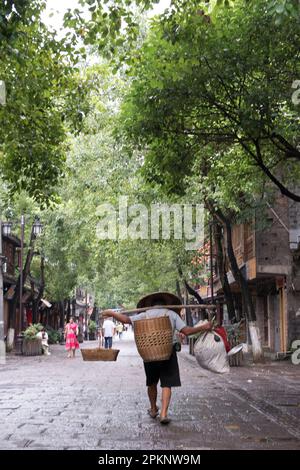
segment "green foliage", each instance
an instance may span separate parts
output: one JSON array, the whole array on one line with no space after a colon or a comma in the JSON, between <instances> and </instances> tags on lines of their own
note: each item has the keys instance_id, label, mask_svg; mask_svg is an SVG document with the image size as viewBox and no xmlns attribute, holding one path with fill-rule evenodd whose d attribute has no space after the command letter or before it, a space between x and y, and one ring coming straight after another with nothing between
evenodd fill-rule
<instances>
[{"instance_id":1,"label":"green foliage","mask_svg":"<svg viewBox=\"0 0 300 470\"><path fill-rule=\"evenodd\" d=\"M59 331L52 329L54 328L47 327L46 329L48 336L48 343L51 344L56 344L60 341L61 337L61 333Z\"/></svg>"},{"instance_id":2,"label":"green foliage","mask_svg":"<svg viewBox=\"0 0 300 470\"><path fill-rule=\"evenodd\" d=\"M43 327L44 326L38 323L39 324L33 324L26 328L26 329L24 332L24 336L25 340L34 340L36 337L37 333L39 333L42 329Z\"/></svg>"},{"instance_id":3,"label":"green foliage","mask_svg":"<svg viewBox=\"0 0 300 470\"><path fill-rule=\"evenodd\" d=\"M6 105L0 107L0 172L11 194L26 190L40 205L48 204L55 199L55 186L63 176L67 146L67 133L71 127L74 131L80 129L80 122L86 107L85 88L74 67L78 59L74 44L65 39L59 40L46 27L41 21L40 16L45 5L44 2L16 2L4 2L0 9L0 79L5 81L7 93Z\"/></svg>"},{"instance_id":4,"label":"green foliage","mask_svg":"<svg viewBox=\"0 0 300 470\"><path fill-rule=\"evenodd\" d=\"M94 333L96 331L97 327L97 325L95 321L91 320L90 320L88 324L89 332Z\"/></svg>"},{"instance_id":5,"label":"green foliage","mask_svg":"<svg viewBox=\"0 0 300 470\"><path fill-rule=\"evenodd\" d=\"M2 0L0 7L0 41L8 41L6 42L14 41L15 37L19 35L19 29L20 25L29 25L35 22L37 16L39 16L41 9L44 8L45 3L41 1L35 0Z\"/></svg>"},{"instance_id":6,"label":"green foliage","mask_svg":"<svg viewBox=\"0 0 300 470\"><path fill-rule=\"evenodd\" d=\"M146 22L147 18L144 14L149 13L158 0L80 0L79 4L85 9L76 8L68 10L64 18L64 26L73 30L78 39L86 45L92 45L103 55L114 61L120 66L125 63L131 63L138 59L138 53L144 34L141 24ZM182 27L176 24L176 19L181 18L183 25L188 15L193 15L195 20L195 26L200 25L203 21L208 24L212 22L218 14L228 10L229 15L234 15L236 8L242 7L246 14L250 13L257 0L212 0L208 1L190 0L186 1L178 0L173 0L159 18L162 23L177 32ZM279 25L287 19L299 19L300 13L298 0L264 0L264 6L265 14L271 19L273 24ZM139 21L142 14L143 22Z\"/></svg>"},{"instance_id":7,"label":"green foliage","mask_svg":"<svg viewBox=\"0 0 300 470\"><path fill-rule=\"evenodd\" d=\"M99 221L98 208L102 203L111 203L117 210L120 196L127 196L129 203L141 202L147 206L162 199L158 187L152 187L145 183L140 172L143 160L140 154L116 139L114 130L117 124L117 105L121 97L125 86L121 79L112 75L107 65L93 66L86 72L88 77L94 77L99 86L95 86L90 95L92 105L90 111L83 121L83 128L80 134L72 140L72 144L67 160L67 177L58 190L61 203L49 209L43 217L46 221L42 243L46 261L46 283L52 299L58 300L69 296L79 285L95 293L97 304L103 307L113 307L119 304L134 305L138 298L146 292L162 289L170 289L175 292L178 275L177 265L188 266L191 256L185 252L183 243L178 241L122 240L102 240L97 238L97 225ZM164 196L165 203L173 200Z\"/></svg>"},{"instance_id":8,"label":"green foliage","mask_svg":"<svg viewBox=\"0 0 300 470\"><path fill-rule=\"evenodd\" d=\"M248 2L237 1L230 9L219 6L210 22L203 10L196 14L191 1L185 9L164 20L153 22L149 35L130 71L132 85L124 104L120 122L127 137L141 148L146 148L143 173L150 182L161 184L168 193L184 194L190 186L202 194L203 200L211 199L225 209L238 213L248 211L248 218L265 194L266 181L270 180L288 197L299 199L291 189L299 179L299 109L295 109L291 99L291 85L299 70L299 24L293 16L276 25L266 9L264 1Z\"/></svg>"},{"instance_id":9,"label":"green foliage","mask_svg":"<svg viewBox=\"0 0 300 470\"><path fill-rule=\"evenodd\" d=\"M298 0L272 0L268 2L268 12L274 19L276 25L280 25L286 17L291 17L297 19L299 22L299 18L300 6Z\"/></svg>"}]
</instances>

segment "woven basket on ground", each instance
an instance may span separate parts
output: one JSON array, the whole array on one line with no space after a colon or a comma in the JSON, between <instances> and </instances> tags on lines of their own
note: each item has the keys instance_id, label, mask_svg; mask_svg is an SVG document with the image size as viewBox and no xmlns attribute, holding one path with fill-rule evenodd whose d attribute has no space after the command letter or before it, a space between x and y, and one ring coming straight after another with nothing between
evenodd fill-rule
<instances>
[{"instance_id":1,"label":"woven basket on ground","mask_svg":"<svg viewBox=\"0 0 300 470\"><path fill-rule=\"evenodd\" d=\"M135 340L138 351L145 363L146 362L169 360L172 353L173 343L173 334L170 320L168 316L167 316L138 320L134 322L134 328Z\"/></svg>"},{"instance_id":2,"label":"woven basket on ground","mask_svg":"<svg viewBox=\"0 0 300 470\"><path fill-rule=\"evenodd\" d=\"M119 349L117 349L92 348L94 349L80 349L82 356L82 357L84 361L116 361L119 353Z\"/></svg>"}]
</instances>

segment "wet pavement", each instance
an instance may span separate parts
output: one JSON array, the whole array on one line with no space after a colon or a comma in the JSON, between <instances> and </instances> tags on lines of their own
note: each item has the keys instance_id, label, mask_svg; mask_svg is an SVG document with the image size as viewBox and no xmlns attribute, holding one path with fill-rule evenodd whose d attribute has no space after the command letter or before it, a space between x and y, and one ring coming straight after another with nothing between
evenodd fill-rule
<instances>
[{"instance_id":1,"label":"wet pavement","mask_svg":"<svg viewBox=\"0 0 300 470\"><path fill-rule=\"evenodd\" d=\"M221 376L201 369L185 348L179 353L182 387L174 390L170 409L171 425L161 426L159 421L151 419L146 412L148 406L142 362L130 335L120 341L115 341L114 346L121 349L117 362L83 362L79 351L75 359L67 359L63 346L57 345L51 347L52 355L48 357L40 356L35 357L9 356L6 365L0 367L0 449L144 449L196 450L201 449L300 449L300 367L284 362L271 363L263 366L248 366L232 368L230 374ZM96 347L96 342L85 342L82 347Z\"/></svg>"}]
</instances>

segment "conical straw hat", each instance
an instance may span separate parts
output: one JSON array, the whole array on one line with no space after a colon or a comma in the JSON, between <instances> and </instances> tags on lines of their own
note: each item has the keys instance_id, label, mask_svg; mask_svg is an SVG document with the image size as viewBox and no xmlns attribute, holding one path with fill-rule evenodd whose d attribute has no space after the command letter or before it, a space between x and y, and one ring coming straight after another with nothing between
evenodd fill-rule
<instances>
[{"instance_id":1,"label":"conical straw hat","mask_svg":"<svg viewBox=\"0 0 300 470\"><path fill-rule=\"evenodd\" d=\"M164 300L165 305L181 305L181 299L176 295L169 292L156 292L147 295L143 297L139 300L137 304L137 308L150 307L154 306L160 299ZM174 311L179 314L181 309L182 308L173 308Z\"/></svg>"}]
</instances>

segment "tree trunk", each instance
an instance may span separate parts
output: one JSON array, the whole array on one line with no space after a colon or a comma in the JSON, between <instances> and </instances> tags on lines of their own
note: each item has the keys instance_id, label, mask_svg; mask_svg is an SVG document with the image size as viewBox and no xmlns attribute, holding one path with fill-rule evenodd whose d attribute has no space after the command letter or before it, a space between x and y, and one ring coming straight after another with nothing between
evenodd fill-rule
<instances>
[{"instance_id":1,"label":"tree trunk","mask_svg":"<svg viewBox=\"0 0 300 470\"><path fill-rule=\"evenodd\" d=\"M69 297L66 301L67 303L67 322L69 322L71 315L71 301Z\"/></svg>"},{"instance_id":2,"label":"tree trunk","mask_svg":"<svg viewBox=\"0 0 300 470\"><path fill-rule=\"evenodd\" d=\"M12 329L16 329L16 316L17 306L20 301L19 296L20 298L20 274L18 278L13 297L11 301L10 308L9 327ZM30 270L31 263L34 255L34 244L35 236L32 228L30 239L29 247L25 263L23 270L23 281L22 292Z\"/></svg>"},{"instance_id":3,"label":"tree trunk","mask_svg":"<svg viewBox=\"0 0 300 470\"><path fill-rule=\"evenodd\" d=\"M43 296L45 287L45 275L44 262L44 258L45 257L41 256L40 265L40 285L37 298L34 300L33 305L33 323L36 323L38 320L38 312L39 304Z\"/></svg>"},{"instance_id":4,"label":"tree trunk","mask_svg":"<svg viewBox=\"0 0 300 470\"><path fill-rule=\"evenodd\" d=\"M181 300L182 304L183 303L182 298L180 287L180 283L178 279L176 281L176 289L177 295Z\"/></svg>"},{"instance_id":5,"label":"tree trunk","mask_svg":"<svg viewBox=\"0 0 300 470\"><path fill-rule=\"evenodd\" d=\"M226 218L225 222L227 243L227 251L231 269L233 275L235 279L239 284L244 301L245 309L245 314L248 321L248 325L250 337L252 345L253 358L254 362L262 362L264 357L263 350L260 338L259 330L256 319L256 315L251 295L247 281L244 277L241 271L238 266L236 258L234 252L232 242L232 231L230 222Z\"/></svg>"},{"instance_id":6,"label":"tree trunk","mask_svg":"<svg viewBox=\"0 0 300 470\"><path fill-rule=\"evenodd\" d=\"M205 302L197 291L191 287L185 278L184 283L186 288L189 294L196 298L200 305L201 304L205 304ZM200 313L200 317L202 321L203 320L207 318L207 312L205 309L201 309L199 313Z\"/></svg>"},{"instance_id":7,"label":"tree trunk","mask_svg":"<svg viewBox=\"0 0 300 470\"><path fill-rule=\"evenodd\" d=\"M242 296L245 302L245 313L248 321L256 322L256 315L252 299L247 280L244 277L238 265L234 252L232 241L232 230L230 222L226 218L225 222L226 234L226 238L227 252L231 270L235 280L237 281L241 289Z\"/></svg>"},{"instance_id":8,"label":"tree trunk","mask_svg":"<svg viewBox=\"0 0 300 470\"><path fill-rule=\"evenodd\" d=\"M253 358L254 362L262 362L263 360L263 351L261 342L261 338L259 328L256 321L249 321L248 324L249 332L251 340Z\"/></svg>"},{"instance_id":9,"label":"tree trunk","mask_svg":"<svg viewBox=\"0 0 300 470\"><path fill-rule=\"evenodd\" d=\"M193 322L192 317L191 310L190 308L186 308L186 322L188 326L193 326ZM188 304L189 302L188 297L188 293L186 289L185 292L185 304Z\"/></svg>"},{"instance_id":10,"label":"tree trunk","mask_svg":"<svg viewBox=\"0 0 300 470\"><path fill-rule=\"evenodd\" d=\"M238 283L241 290L245 311L245 315L247 320L251 342L252 344L253 358L254 362L263 362L264 356L257 323L255 310L247 280L244 277L242 272L238 266L233 247L232 240L232 230L230 221L219 209L215 210L211 203L207 203L210 211L222 224L226 232L226 248L232 274L237 283Z\"/></svg>"},{"instance_id":11,"label":"tree trunk","mask_svg":"<svg viewBox=\"0 0 300 470\"><path fill-rule=\"evenodd\" d=\"M222 286L227 307L228 315L230 320L235 319L235 311L233 298L232 294L228 280L225 265L225 258L223 250L222 241L223 236L221 227L218 223L214 227L213 232L214 240L216 248L216 252L217 256L216 258L220 279Z\"/></svg>"},{"instance_id":12,"label":"tree trunk","mask_svg":"<svg viewBox=\"0 0 300 470\"><path fill-rule=\"evenodd\" d=\"M76 313L76 300L74 297L72 300L72 315L75 319Z\"/></svg>"},{"instance_id":13,"label":"tree trunk","mask_svg":"<svg viewBox=\"0 0 300 470\"><path fill-rule=\"evenodd\" d=\"M64 327L64 313L63 302L59 302L58 301L57 306L59 313L59 327L63 329Z\"/></svg>"},{"instance_id":14,"label":"tree trunk","mask_svg":"<svg viewBox=\"0 0 300 470\"><path fill-rule=\"evenodd\" d=\"M32 305L32 322L33 324L37 323L37 321L35 313L35 307L34 290L34 284L33 280L30 281L31 289Z\"/></svg>"},{"instance_id":15,"label":"tree trunk","mask_svg":"<svg viewBox=\"0 0 300 470\"><path fill-rule=\"evenodd\" d=\"M196 298L199 303L200 304L204 304L205 302L200 295L196 290L192 288L186 280L185 278L184 283L186 288L189 294Z\"/></svg>"}]
</instances>

